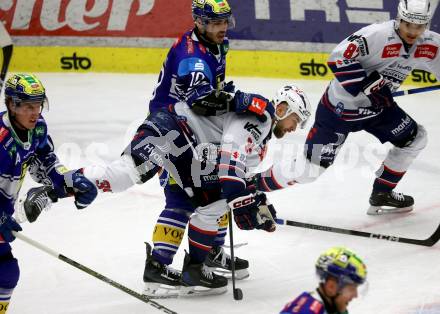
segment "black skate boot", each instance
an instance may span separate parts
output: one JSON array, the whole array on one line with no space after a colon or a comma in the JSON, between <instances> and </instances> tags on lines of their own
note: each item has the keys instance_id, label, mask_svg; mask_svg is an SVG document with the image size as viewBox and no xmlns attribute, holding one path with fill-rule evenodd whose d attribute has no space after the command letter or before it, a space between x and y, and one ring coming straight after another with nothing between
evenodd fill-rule
<instances>
[{"instance_id":1,"label":"black skate boot","mask_svg":"<svg viewBox=\"0 0 440 314\"><path fill-rule=\"evenodd\" d=\"M218 274L222 275L228 278L231 278L232 262L230 255L226 253L223 247L212 247L206 259L205 264ZM235 257L235 277L238 281L249 277L249 273L248 271L249 265L248 261L237 257Z\"/></svg>"},{"instance_id":2,"label":"black skate boot","mask_svg":"<svg viewBox=\"0 0 440 314\"><path fill-rule=\"evenodd\" d=\"M146 260L143 278L145 285L143 294L149 297L154 298L165 298L176 297L179 295L179 291L181 284L181 274L179 271L172 268L169 265L163 264L156 260L151 254L152 248L147 242L146 244L147 259Z\"/></svg>"},{"instance_id":3,"label":"black skate boot","mask_svg":"<svg viewBox=\"0 0 440 314\"><path fill-rule=\"evenodd\" d=\"M403 213L408 212L413 210L414 200L411 196L405 195L401 193L397 193L393 191L387 192L377 192L373 191L370 197L369 201L371 205L366 214L373 215L378 215L394 213Z\"/></svg>"},{"instance_id":4,"label":"black skate boot","mask_svg":"<svg viewBox=\"0 0 440 314\"><path fill-rule=\"evenodd\" d=\"M180 291L182 296L197 295L208 295L221 294L227 292L227 287L228 281L225 277L217 275L213 272L203 263L192 263L189 254L186 253L185 256L184 263L182 271L182 286Z\"/></svg>"}]
</instances>

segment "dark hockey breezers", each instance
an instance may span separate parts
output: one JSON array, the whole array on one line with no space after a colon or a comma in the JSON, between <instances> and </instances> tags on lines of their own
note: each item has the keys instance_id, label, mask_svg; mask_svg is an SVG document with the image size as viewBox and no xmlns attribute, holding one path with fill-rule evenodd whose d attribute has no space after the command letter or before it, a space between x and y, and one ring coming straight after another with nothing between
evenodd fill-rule
<instances>
[{"instance_id":1,"label":"dark hockey breezers","mask_svg":"<svg viewBox=\"0 0 440 314\"><path fill-rule=\"evenodd\" d=\"M405 195L401 193L397 193L393 191L387 192L375 192L373 191L370 197L369 201L371 205L366 214L373 215L378 215L394 213L402 213L409 212L413 210L414 200L411 196Z\"/></svg>"}]
</instances>

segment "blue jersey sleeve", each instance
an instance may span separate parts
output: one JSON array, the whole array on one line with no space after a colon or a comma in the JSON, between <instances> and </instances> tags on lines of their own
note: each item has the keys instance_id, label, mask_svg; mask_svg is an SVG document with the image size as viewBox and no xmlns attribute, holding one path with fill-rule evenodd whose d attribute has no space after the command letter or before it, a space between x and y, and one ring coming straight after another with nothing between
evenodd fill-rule
<instances>
[{"instance_id":1,"label":"blue jersey sleeve","mask_svg":"<svg viewBox=\"0 0 440 314\"><path fill-rule=\"evenodd\" d=\"M59 197L62 197L66 194L64 182L64 177L63 173L67 171L67 170L60 162L54 151L54 145L50 135L48 135L46 130L35 152L35 157L30 164L29 169L31 176L36 182L46 185L52 185Z\"/></svg>"},{"instance_id":2,"label":"blue jersey sleeve","mask_svg":"<svg viewBox=\"0 0 440 314\"><path fill-rule=\"evenodd\" d=\"M298 297L294 300L285 305L283 309L279 314L293 314L291 313L300 314L326 314L324 306L320 301L316 299L308 292L304 292Z\"/></svg>"}]
</instances>

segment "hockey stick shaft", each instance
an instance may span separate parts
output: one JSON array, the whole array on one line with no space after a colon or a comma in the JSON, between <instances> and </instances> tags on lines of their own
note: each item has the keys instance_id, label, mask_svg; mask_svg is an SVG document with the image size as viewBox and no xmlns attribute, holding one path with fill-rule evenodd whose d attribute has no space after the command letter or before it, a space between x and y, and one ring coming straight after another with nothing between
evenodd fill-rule
<instances>
[{"instance_id":1,"label":"hockey stick shaft","mask_svg":"<svg viewBox=\"0 0 440 314\"><path fill-rule=\"evenodd\" d=\"M229 210L228 215L229 233L230 245L231 265L231 277L233 288L233 296L235 300L241 300L242 298L242 291L236 288L235 267L234 245L233 236L232 211L233 210Z\"/></svg>"},{"instance_id":2,"label":"hockey stick shaft","mask_svg":"<svg viewBox=\"0 0 440 314\"><path fill-rule=\"evenodd\" d=\"M393 95L395 97L403 96L413 94L428 92L438 90L440 89L440 85L433 85L431 86L423 87L405 90L395 92Z\"/></svg>"},{"instance_id":3,"label":"hockey stick shaft","mask_svg":"<svg viewBox=\"0 0 440 314\"><path fill-rule=\"evenodd\" d=\"M177 313L152 300L117 282L69 258L34 240L20 233L12 231L15 237L40 250L88 274L118 289L138 299L143 302L148 304L157 309L165 313L172 314L177 314Z\"/></svg>"},{"instance_id":4,"label":"hockey stick shaft","mask_svg":"<svg viewBox=\"0 0 440 314\"><path fill-rule=\"evenodd\" d=\"M411 244L415 245L428 246L432 246L438 242L440 238L440 224L431 236L426 239L415 239L382 234L340 228L313 224L294 221L290 220L280 219L276 219L276 222L281 225L285 225L315 230L350 235L381 240Z\"/></svg>"},{"instance_id":5,"label":"hockey stick shaft","mask_svg":"<svg viewBox=\"0 0 440 314\"><path fill-rule=\"evenodd\" d=\"M13 47L12 41L10 37L3 24L4 23L0 23L0 48L2 48L3 58L2 64L0 72L0 92L1 92L3 85L3 83L6 77L9 65L10 62L12 57Z\"/></svg>"}]
</instances>

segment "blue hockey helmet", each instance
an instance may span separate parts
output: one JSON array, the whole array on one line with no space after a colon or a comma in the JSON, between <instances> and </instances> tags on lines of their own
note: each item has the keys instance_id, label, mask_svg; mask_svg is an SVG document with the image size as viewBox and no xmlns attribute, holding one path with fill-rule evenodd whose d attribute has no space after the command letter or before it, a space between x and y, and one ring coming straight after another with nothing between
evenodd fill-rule
<instances>
[{"instance_id":1,"label":"blue hockey helmet","mask_svg":"<svg viewBox=\"0 0 440 314\"><path fill-rule=\"evenodd\" d=\"M46 97L45 88L42 83L35 75L31 74L15 74L10 77L6 82L5 87L5 100L12 99L13 103L17 106L24 102L41 102L41 106L47 101Z\"/></svg>"},{"instance_id":2,"label":"blue hockey helmet","mask_svg":"<svg viewBox=\"0 0 440 314\"><path fill-rule=\"evenodd\" d=\"M226 0L192 0L192 15L194 20L198 19L202 20L203 24L207 24L211 21L222 20L228 20L229 29L235 27L235 20L230 6Z\"/></svg>"},{"instance_id":3,"label":"blue hockey helmet","mask_svg":"<svg viewBox=\"0 0 440 314\"><path fill-rule=\"evenodd\" d=\"M366 280L367 271L366 266L363 262L354 252L342 247L334 247L329 249L320 255L315 265L317 274L321 281L325 281L330 276L338 280L338 283L341 288L347 284L363 284Z\"/></svg>"}]
</instances>

